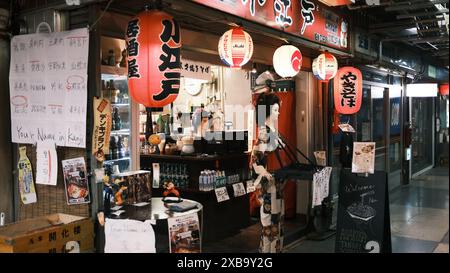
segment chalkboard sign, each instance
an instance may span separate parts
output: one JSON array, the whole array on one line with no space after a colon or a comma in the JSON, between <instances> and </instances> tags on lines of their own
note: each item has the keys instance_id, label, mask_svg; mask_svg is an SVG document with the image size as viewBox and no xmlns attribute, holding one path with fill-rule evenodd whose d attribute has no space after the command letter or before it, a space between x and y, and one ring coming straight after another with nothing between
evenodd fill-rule
<instances>
[{"instance_id":1,"label":"chalkboard sign","mask_svg":"<svg viewBox=\"0 0 450 273\"><path fill-rule=\"evenodd\" d=\"M351 173L351 169L342 169L340 177L337 228L335 251L338 252L363 253L391 253L390 223L389 203L386 172L377 171L373 174L369 174L367 177Z\"/></svg>"}]
</instances>

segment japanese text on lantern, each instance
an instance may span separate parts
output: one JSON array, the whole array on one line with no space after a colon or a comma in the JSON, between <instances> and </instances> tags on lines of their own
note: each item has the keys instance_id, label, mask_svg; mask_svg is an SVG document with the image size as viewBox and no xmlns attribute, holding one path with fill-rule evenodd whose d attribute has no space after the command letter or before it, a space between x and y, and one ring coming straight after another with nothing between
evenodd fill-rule
<instances>
[{"instance_id":1,"label":"japanese text on lantern","mask_svg":"<svg viewBox=\"0 0 450 273\"><path fill-rule=\"evenodd\" d=\"M127 50L129 58L128 59L128 77L131 78L140 78L139 69L136 59L138 57L139 53L139 44L137 38L139 34L139 19L136 19L129 22L127 30Z\"/></svg>"},{"instance_id":2,"label":"japanese text on lantern","mask_svg":"<svg viewBox=\"0 0 450 273\"><path fill-rule=\"evenodd\" d=\"M180 83L180 33L178 23L174 20L163 20L162 22L164 29L160 37L160 38L163 43L161 48L163 53L160 56L161 63L158 68L160 72L164 72L166 79L163 79L161 83L162 87L162 91L158 94L154 95L153 98L158 101L162 101L172 94L178 94ZM170 42L171 39L174 42Z\"/></svg>"},{"instance_id":3,"label":"japanese text on lantern","mask_svg":"<svg viewBox=\"0 0 450 273\"><path fill-rule=\"evenodd\" d=\"M356 101L355 99L356 95L355 82L357 79L356 75L355 75L350 71L343 75L342 75L340 79L343 80L342 84L342 88L340 93L342 97L341 98L341 106L343 106L347 105L348 107L352 108L356 106Z\"/></svg>"}]
</instances>

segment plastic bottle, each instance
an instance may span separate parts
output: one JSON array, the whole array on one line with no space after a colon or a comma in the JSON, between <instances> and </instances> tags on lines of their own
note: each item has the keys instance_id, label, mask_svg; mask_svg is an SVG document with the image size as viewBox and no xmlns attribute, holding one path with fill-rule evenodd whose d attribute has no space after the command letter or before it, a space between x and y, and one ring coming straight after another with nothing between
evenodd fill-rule
<instances>
[{"instance_id":1,"label":"plastic bottle","mask_svg":"<svg viewBox=\"0 0 450 273\"><path fill-rule=\"evenodd\" d=\"M204 173L202 170L199 177L199 189L200 191L204 191Z\"/></svg>"}]
</instances>

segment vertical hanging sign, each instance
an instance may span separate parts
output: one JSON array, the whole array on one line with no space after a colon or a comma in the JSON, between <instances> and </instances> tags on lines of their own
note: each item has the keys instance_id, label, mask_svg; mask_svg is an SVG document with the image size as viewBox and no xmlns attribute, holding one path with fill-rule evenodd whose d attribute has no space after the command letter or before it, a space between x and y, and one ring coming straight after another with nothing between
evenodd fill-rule
<instances>
[{"instance_id":1,"label":"vertical hanging sign","mask_svg":"<svg viewBox=\"0 0 450 273\"><path fill-rule=\"evenodd\" d=\"M103 162L105 158L105 154L109 154L109 144L111 129L112 122L111 107L109 100L102 98L94 98L93 102L94 118L94 124L92 140L92 152L94 156L98 161Z\"/></svg>"}]
</instances>

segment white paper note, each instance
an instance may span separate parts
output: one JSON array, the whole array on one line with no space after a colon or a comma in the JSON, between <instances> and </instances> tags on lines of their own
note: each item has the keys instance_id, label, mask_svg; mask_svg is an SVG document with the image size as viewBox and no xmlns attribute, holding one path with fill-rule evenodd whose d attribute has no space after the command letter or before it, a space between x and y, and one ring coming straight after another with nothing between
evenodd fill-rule
<instances>
[{"instance_id":1,"label":"white paper note","mask_svg":"<svg viewBox=\"0 0 450 273\"><path fill-rule=\"evenodd\" d=\"M160 167L159 163L154 163L152 164L153 168L153 180L152 187L155 188L159 188L160 184Z\"/></svg>"},{"instance_id":2,"label":"white paper note","mask_svg":"<svg viewBox=\"0 0 450 273\"><path fill-rule=\"evenodd\" d=\"M243 183L237 183L233 184L234 195L235 197L242 196L246 194L245 188Z\"/></svg>"},{"instance_id":3,"label":"white paper note","mask_svg":"<svg viewBox=\"0 0 450 273\"><path fill-rule=\"evenodd\" d=\"M67 31L13 36L11 42L10 85L11 132L12 141L16 143L26 143L30 144L47 140L51 140L59 146L85 148L86 137L87 94L89 39L89 33L87 28Z\"/></svg>"},{"instance_id":4,"label":"white paper note","mask_svg":"<svg viewBox=\"0 0 450 273\"><path fill-rule=\"evenodd\" d=\"M217 202L220 202L225 201L230 199L227 191L226 187L215 188L216 199L217 197Z\"/></svg>"},{"instance_id":5,"label":"white paper note","mask_svg":"<svg viewBox=\"0 0 450 273\"><path fill-rule=\"evenodd\" d=\"M122 220L105 218L105 244L104 253L156 253L155 242L155 236L150 219L144 222L133 220Z\"/></svg>"},{"instance_id":6,"label":"white paper note","mask_svg":"<svg viewBox=\"0 0 450 273\"><path fill-rule=\"evenodd\" d=\"M321 205L324 198L328 197L329 193L329 183L331 175L332 169L332 167L326 167L321 170L322 171L316 172L313 176L313 187L312 208Z\"/></svg>"},{"instance_id":7,"label":"white paper note","mask_svg":"<svg viewBox=\"0 0 450 273\"><path fill-rule=\"evenodd\" d=\"M253 192L257 189L256 188L254 184L254 181L252 180L248 180L246 183L247 189L247 193Z\"/></svg>"},{"instance_id":8,"label":"white paper note","mask_svg":"<svg viewBox=\"0 0 450 273\"><path fill-rule=\"evenodd\" d=\"M57 184L58 163L56 150L55 148L55 144L51 142L41 142L37 144L37 152L36 159L37 157L36 180L36 184L51 185L56 186Z\"/></svg>"}]
</instances>

